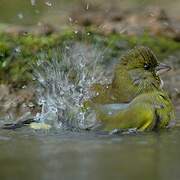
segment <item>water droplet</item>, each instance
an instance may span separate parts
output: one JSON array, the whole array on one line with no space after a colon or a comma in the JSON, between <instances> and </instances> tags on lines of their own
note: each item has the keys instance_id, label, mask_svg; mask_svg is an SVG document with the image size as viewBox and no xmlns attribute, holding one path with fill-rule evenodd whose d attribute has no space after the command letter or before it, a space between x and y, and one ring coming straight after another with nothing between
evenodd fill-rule
<instances>
[{"instance_id":1,"label":"water droplet","mask_svg":"<svg viewBox=\"0 0 180 180\"><path fill-rule=\"evenodd\" d=\"M35 121L40 121L41 117L41 113L37 113L35 117L34 118Z\"/></svg>"},{"instance_id":2,"label":"water droplet","mask_svg":"<svg viewBox=\"0 0 180 180\"><path fill-rule=\"evenodd\" d=\"M86 5L86 10L90 9L89 8L89 4Z\"/></svg>"},{"instance_id":3,"label":"water droplet","mask_svg":"<svg viewBox=\"0 0 180 180\"><path fill-rule=\"evenodd\" d=\"M108 26L106 24L104 25L101 26L101 24L99 28L102 29L100 28L104 29Z\"/></svg>"},{"instance_id":4,"label":"water droplet","mask_svg":"<svg viewBox=\"0 0 180 180\"><path fill-rule=\"evenodd\" d=\"M45 99L41 98L43 99L39 99L39 103L38 101L39 105L42 105L46 102Z\"/></svg>"},{"instance_id":5,"label":"water droplet","mask_svg":"<svg viewBox=\"0 0 180 180\"><path fill-rule=\"evenodd\" d=\"M28 105L28 107L32 108L33 107L35 106L31 101Z\"/></svg>"},{"instance_id":6,"label":"water droplet","mask_svg":"<svg viewBox=\"0 0 180 180\"><path fill-rule=\"evenodd\" d=\"M74 20L70 17L68 18L70 23L71 22Z\"/></svg>"},{"instance_id":7,"label":"water droplet","mask_svg":"<svg viewBox=\"0 0 180 180\"><path fill-rule=\"evenodd\" d=\"M168 26L169 25L168 22L163 22L164 26Z\"/></svg>"},{"instance_id":8,"label":"water droplet","mask_svg":"<svg viewBox=\"0 0 180 180\"><path fill-rule=\"evenodd\" d=\"M19 19L23 19L23 15L24 14L20 13L17 15Z\"/></svg>"},{"instance_id":9,"label":"water droplet","mask_svg":"<svg viewBox=\"0 0 180 180\"><path fill-rule=\"evenodd\" d=\"M152 17L156 16L153 14L155 13L153 13L148 14Z\"/></svg>"},{"instance_id":10,"label":"water droplet","mask_svg":"<svg viewBox=\"0 0 180 180\"><path fill-rule=\"evenodd\" d=\"M21 51L21 47L16 47L15 50L15 52L20 53Z\"/></svg>"},{"instance_id":11,"label":"water droplet","mask_svg":"<svg viewBox=\"0 0 180 180\"><path fill-rule=\"evenodd\" d=\"M68 50L71 48L68 46L64 47Z\"/></svg>"},{"instance_id":12,"label":"water droplet","mask_svg":"<svg viewBox=\"0 0 180 180\"><path fill-rule=\"evenodd\" d=\"M45 4L50 7L52 6L52 3L48 1L46 1Z\"/></svg>"},{"instance_id":13,"label":"water droplet","mask_svg":"<svg viewBox=\"0 0 180 180\"><path fill-rule=\"evenodd\" d=\"M36 0L31 0L31 5L34 6L36 5Z\"/></svg>"},{"instance_id":14,"label":"water droplet","mask_svg":"<svg viewBox=\"0 0 180 180\"><path fill-rule=\"evenodd\" d=\"M60 93L61 96L65 94L64 93L62 90Z\"/></svg>"},{"instance_id":15,"label":"water droplet","mask_svg":"<svg viewBox=\"0 0 180 180\"><path fill-rule=\"evenodd\" d=\"M99 94L97 91L96 95L98 96Z\"/></svg>"},{"instance_id":16,"label":"water droplet","mask_svg":"<svg viewBox=\"0 0 180 180\"><path fill-rule=\"evenodd\" d=\"M78 30L75 30L74 33L77 34L78 32Z\"/></svg>"},{"instance_id":17,"label":"water droplet","mask_svg":"<svg viewBox=\"0 0 180 180\"><path fill-rule=\"evenodd\" d=\"M112 115L113 114L110 110L108 113L108 115Z\"/></svg>"},{"instance_id":18,"label":"water droplet","mask_svg":"<svg viewBox=\"0 0 180 180\"><path fill-rule=\"evenodd\" d=\"M22 106L24 108L28 107L27 106L26 103L23 103Z\"/></svg>"},{"instance_id":19,"label":"water droplet","mask_svg":"<svg viewBox=\"0 0 180 180\"><path fill-rule=\"evenodd\" d=\"M39 67L42 63L43 65L43 60L39 60L38 59L37 64Z\"/></svg>"},{"instance_id":20,"label":"water droplet","mask_svg":"<svg viewBox=\"0 0 180 180\"><path fill-rule=\"evenodd\" d=\"M2 63L2 67L6 67L7 63L7 61L5 61Z\"/></svg>"},{"instance_id":21,"label":"water droplet","mask_svg":"<svg viewBox=\"0 0 180 180\"><path fill-rule=\"evenodd\" d=\"M88 32L87 34L89 37L90 33L90 32Z\"/></svg>"},{"instance_id":22,"label":"water droplet","mask_svg":"<svg viewBox=\"0 0 180 180\"><path fill-rule=\"evenodd\" d=\"M21 89L24 89L28 86L25 85L21 87L23 88Z\"/></svg>"},{"instance_id":23,"label":"water droplet","mask_svg":"<svg viewBox=\"0 0 180 180\"><path fill-rule=\"evenodd\" d=\"M180 93L179 89L178 88L174 88L174 89L176 93Z\"/></svg>"}]
</instances>

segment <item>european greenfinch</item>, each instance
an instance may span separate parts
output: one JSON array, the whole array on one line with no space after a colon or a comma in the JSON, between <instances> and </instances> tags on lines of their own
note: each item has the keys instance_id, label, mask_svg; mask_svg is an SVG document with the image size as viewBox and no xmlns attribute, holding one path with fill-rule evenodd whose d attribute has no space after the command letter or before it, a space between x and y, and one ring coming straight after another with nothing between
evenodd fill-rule
<instances>
[{"instance_id":1,"label":"european greenfinch","mask_svg":"<svg viewBox=\"0 0 180 180\"><path fill-rule=\"evenodd\" d=\"M97 92L99 95L91 99L91 106L95 109L98 121L101 121L103 129L109 131L116 129L127 129L134 128L141 131L158 129L168 127L174 121L175 117L174 109L171 101L167 94L162 87L162 82L159 76L160 73L170 70L170 67L164 64L160 64L157 60L156 56L153 53L149 48L140 46L135 48L123 56L115 67L114 76L111 84L107 85L94 85L92 89Z\"/></svg>"}]
</instances>

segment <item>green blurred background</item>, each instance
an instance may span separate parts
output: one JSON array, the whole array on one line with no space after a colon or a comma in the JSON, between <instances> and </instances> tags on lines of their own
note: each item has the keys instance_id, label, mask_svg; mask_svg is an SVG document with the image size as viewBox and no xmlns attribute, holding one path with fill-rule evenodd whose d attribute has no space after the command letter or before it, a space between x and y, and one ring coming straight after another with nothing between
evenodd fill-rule
<instances>
[{"instance_id":1,"label":"green blurred background","mask_svg":"<svg viewBox=\"0 0 180 180\"><path fill-rule=\"evenodd\" d=\"M139 11L139 10L144 9L148 6L148 7L152 6L159 7L163 8L171 16L178 16L179 12L180 4L180 0L173 0L173 2L168 0L110 0L112 1L104 0L85 0L87 1L81 0L0 0L0 23L17 24L32 25L36 24L40 21L44 20L43 21L62 24L62 22L66 22L68 13L79 6L87 6L88 11L88 6L92 6L98 8L103 9L105 12L112 7L120 8L118 10L127 9L131 9Z\"/></svg>"}]
</instances>

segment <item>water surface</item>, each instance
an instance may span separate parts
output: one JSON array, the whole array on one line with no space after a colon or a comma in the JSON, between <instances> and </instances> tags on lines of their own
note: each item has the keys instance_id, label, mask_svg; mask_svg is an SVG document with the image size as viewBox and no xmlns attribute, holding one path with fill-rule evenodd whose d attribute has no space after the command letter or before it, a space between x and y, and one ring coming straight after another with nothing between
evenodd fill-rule
<instances>
[{"instance_id":1,"label":"water surface","mask_svg":"<svg viewBox=\"0 0 180 180\"><path fill-rule=\"evenodd\" d=\"M52 131L46 132L37 131L37 132L25 128L17 131L0 131L0 179L14 179L12 180L29 179L44 179L62 179L84 180L101 179L105 180L114 179L123 179L128 180L132 179L137 180L141 179L152 180L172 180L179 179L180 175L179 166L180 168L180 158L179 154L180 150L180 131L178 128L173 130L167 130L160 132L156 132L133 135L126 135L120 136L98 135L94 133L84 133L56 132Z\"/></svg>"}]
</instances>

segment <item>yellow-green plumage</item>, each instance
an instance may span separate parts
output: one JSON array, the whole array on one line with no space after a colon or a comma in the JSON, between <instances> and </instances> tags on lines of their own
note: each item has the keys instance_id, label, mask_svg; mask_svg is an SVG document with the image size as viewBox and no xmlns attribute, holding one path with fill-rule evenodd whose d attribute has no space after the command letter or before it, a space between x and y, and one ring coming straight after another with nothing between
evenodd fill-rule
<instances>
[{"instance_id":1,"label":"yellow-green plumage","mask_svg":"<svg viewBox=\"0 0 180 180\"><path fill-rule=\"evenodd\" d=\"M97 118L101 120L102 123L103 121L103 129L105 130L122 129L137 128L137 129L142 131L147 130L153 130L166 127L169 125L170 120L174 120L175 116L174 117L174 112L172 104L166 93L159 91L153 91L155 92L144 93L140 95L133 99L130 103L126 104L122 104L121 108L121 104L116 104L100 105L96 106ZM123 107L124 105L125 107L124 109ZM117 106L115 107L112 106Z\"/></svg>"},{"instance_id":2,"label":"yellow-green plumage","mask_svg":"<svg viewBox=\"0 0 180 180\"><path fill-rule=\"evenodd\" d=\"M161 86L161 81L158 72L159 63L158 63L157 59L150 49L145 47L139 47L134 49L121 58L120 62L117 65L114 72L114 77L112 83L108 85L104 86L98 85L94 85L92 89L97 92L99 95L91 99L91 105L95 108L98 120L102 121L102 128L109 131L115 129L123 129L136 128L141 131L158 129L168 127L171 121L175 120L174 109L172 103L168 96ZM164 67L160 69L167 68L167 66L162 66Z\"/></svg>"}]
</instances>

